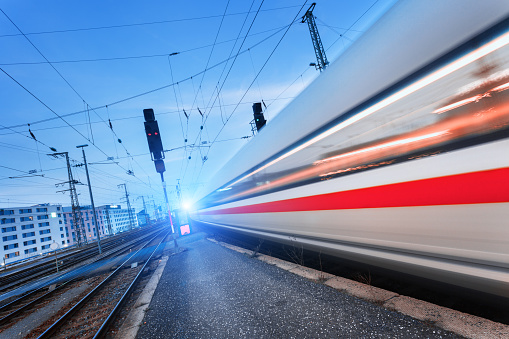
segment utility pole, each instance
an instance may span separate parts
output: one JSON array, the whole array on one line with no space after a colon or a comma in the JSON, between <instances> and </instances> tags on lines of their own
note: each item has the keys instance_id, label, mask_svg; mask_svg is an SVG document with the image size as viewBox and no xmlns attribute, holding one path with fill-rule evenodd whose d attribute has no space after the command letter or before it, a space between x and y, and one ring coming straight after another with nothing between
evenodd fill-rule
<instances>
[{"instance_id":1,"label":"utility pole","mask_svg":"<svg viewBox=\"0 0 509 339\"><path fill-rule=\"evenodd\" d=\"M326 68L329 63L327 60L325 52L319 35L318 30L313 13L312 13L317 3L313 3L302 18L302 23L307 22L311 37L316 57L318 64L311 63L310 66L314 66L321 71L326 69Z\"/></svg>"},{"instance_id":2,"label":"utility pole","mask_svg":"<svg viewBox=\"0 0 509 339\"><path fill-rule=\"evenodd\" d=\"M145 217L146 217L147 224L149 225L151 224L150 220L150 216L147 212L147 208L145 203L144 196L141 196L143 204Z\"/></svg>"},{"instance_id":3,"label":"utility pole","mask_svg":"<svg viewBox=\"0 0 509 339\"><path fill-rule=\"evenodd\" d=\"M132 215L131 207L129 199L129 195L127 191L126 184L124 183L125 184L120 184L116 186L119 187L123 186L125 190L125 198L127 203L129 219L130 226L130 230L134 229L133 228Z\"/></svg>"},{"instance_id":4,"label":"utility pole","mask_svg":"<svg viewBox=\"0 0 509 339\"><path fill-rule=\"evenodd\" d=\"M99 254L102 254L100 239L100 227L97 218L93 197L91 185L89 176L88 167L85 154L84 147L88 147L88 144L84 144L86 145L80 145L75 147L77 148L81 148L82 151L85 168L86 173L89 192L92 207L93 215L93 219L97 232L98 246L98 250Z\"/></svg>"},{"instance_id":5,"label":"utility pole","mask_svg":"<svg viewBox=\"0 0 509 339\"><path fill-rule=\"evenodd\" d=\"M174 245L175 249L178 249L178 245L177 243L175 231L172 219L170 205L169 206L169 201L167 196L166 183L164 180L164 177L163 172L160 172L164 194L167 210L168 211L171 228L174 242Z\"/></svg>"},{"instance_id":6,"label":"utility pole","mask_svg":"<svg viewBox=\"0 0 509 339\"><path fill-rule=\"evenodd\" d=\"M152 200L152 203L154 211L154 216L156 219L156 221L160 218L159 211L157 208L156 203L155 205L155 200Z\"/></svg>"},{"instance_id":7,"label":"utility pole","mask_svg":"<svg viewBox=\"0 0 509 339\"><path fill-rule=\"evenodd\" d=\"M177 179L177 183L176 188L177 193L178 201L180 205L180 208L182 208L182 203L181 192L180 179Z\"/></svg>"},{"instance_id":8,"label":"utility pole","mask_svg":"<svg viewBox=\"0 0 509 339\"><path fill-rule=\"evenodd\" d=\"M76 234L77 244L80 248L83 244L87 244L87 241L84 228L84 222L82 217L75 185L79 183L79 181L73 179L68 153L69 152L64 152L60 153L48 154L56 158L60 156L65 156L67 165L68 173L68 182L56 184L57 187L65 184L69 183L69 190L56 191L61 192L69 191L70 193L73 221Z\"/></svg>"}]
</instances>

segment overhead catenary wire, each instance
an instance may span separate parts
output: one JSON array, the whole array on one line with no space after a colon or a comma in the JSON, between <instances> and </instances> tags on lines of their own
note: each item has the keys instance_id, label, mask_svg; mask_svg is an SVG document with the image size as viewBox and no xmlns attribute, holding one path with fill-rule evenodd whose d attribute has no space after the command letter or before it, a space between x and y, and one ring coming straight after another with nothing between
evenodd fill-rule
<instances>
[{"instance_id":1,"label":"overhead catenary wire","mask_svg":"<svg viewBox=\"0 0 509 339\"><path fill-rule=\"evenodd\" d=\"M12 132L0 133L0 136L15 134L19 134L26 137L31 138L21 132L5 127L0 124L0 130L5 128ZM65 128L69 126L66 125L59 125L55 126L41 128L33 129L34 132ZM113 122L128 120L136 120L140 119L140 115L133 115L135 116L130 116L113 119L110 120ZM212 108L217 108L221 109L227 107L235 106L235 103L227 104L222 103L212 106ZM272 102L280 100L288 100L296 98L292 96L291 97L275 98L264 99L268 102ZM172 111L158 112L158 116L172 114L178 114L182 111L174 110ZM86 125L86 123L74 123L73 126L77 127ZM251 101L247 102L242 102L241 105L252 105ZM102 121L91 121L92 124L98 124L102 123ZM116 159L121 159L127 157L119 157L117 153ZM113 140L116 147L117 140ZM41 154L46 154L45 152L41 152ZM205 109L209 109L209 107L205 107ZM194 110L198 112L198 108Z\"/></svg>"},{"instance_id":2,"label":"overhead catenary wire","mask_svg":"<svg viewBox=\"0 0 509 339\"><path fill-rule=\"evenodd\" d=\"M90 105L88 103L81 95L57 69L35 45L11 19L0 7L0 10L4 15L12 24L25 38L30 44L44 59L59 76L86 105L86 109L90 123L89 109ZM86 137L80 132L76 128L72 128L77 132L105 155L108 157L106 153L95 144L91 127L90 124L90 131L92 139ZM106 124L107 124L97 112L92 108L95 114ZM51 108L50 110L61 119L68 124L65 120L54 111ZM33 94L28 91L31 95L35 97L39 101L44 104L45 107L50 108L45 104ZM127 154L129 155L127 148L123 145L122 145ZM111 132L117 136L112 127ZM6 75L7 73L3 69L2 70ZM138 164L142 170L144 169ZM129 173L133 171L125 171ZM20 82L15 81L20 85ZM26 87L21 86L26 90ZM143 182L140 178L137 179ZM10 75L8 76L14 80ZM116 164L121 167L123 166ZM120 141L120 138L117 139Z\"/></svg>"},{"instance_id":3,"label":"overhead catenary wire","mask_svg":"<svg viewBox=\"0 0 509 339\"><path fill-rule=\"evenodd\" d=\"M230 114L226 120L226 122L220 129L213 140L210 146L211 146L207 151L207 158L211 148L218 137L224 129L226 125L236 111L240 104L251 88L277 49L293 24L298 21L299 14L307 3L307 0L306 0L299 10L296 15L283 34L276 45L273 49L260 69L242 96L238 103ZM199 172L198 177L199 178L203 169L203 162Z\"/></svg>"},{"instance_id":4,"label":"overhead catenary wire","mask_svg":"<svg viewBox=\"0 0 509 339\"><path fill-rule=\"evenodd\" d=\"M4 70L0 67L0 71L1 71L5 74L12 80L21 87L28 93L44 106L54 114L58 117L70 127L85 139L91 142L90 140L79 131L72 125L70 124L57 113L50 107L39 98L20 83ZM92 145L102 153L108 157L108 155L100 148L96 145L92 143ZM154 189L139 178L136 177L138 180L152 189ZM117 163L116 165L123 169L125 171L126 171L122 166Z\"/></svg>"},{"instance_id":5,"label":"overhead catenary wire","mask_svg":"<svg viewBox=\"0 0 509 339\"><path fill-rule=\"evenodd\" d=\"M217 90L217 95L213 95L214 101L213 99L212 106L213 106L217 100L225 84L238 57L239 53L238 53L236 53L234 58L223 80L221 86ZM264 2L263 0L262 0L246 34L241 44L238 49L238 52L242 49L247 37L253 26ZM206 124L208 118L211 112L209 109L209 112L205 114L205 118L202 118L202 126ZM202 133L202 129L200 129L199 133L196 138L195 143L199 140L201 140ZM240 31L239 30L238 39L244 26L247 19L247 15L244 22ZM226 68L226 63L225 65L219 79L221 80L221 78ZM235 49L235 44L230 53L229 59L231 57L234 49ZM223 123L222 129L228 121L228 118ZM204 159L208 159L208 151L207 153ZM251 9L255 1L253 1L250 8ZM202 161L202 168L205 162L206 161ZM203 158L203 156L200 151L200 157ZM250 51L250 49L247 50ZM187 171L187 165L186 168Z\"/></svg>"},{"instance_id":6,"label":"overhead catenary wire","mask_svg":"<svg viewBox=\"0 0 509 339\"><path fill-rule=\"evenodd\" d=\"M224 109L222 104L224 104L224 102L222 102L221 97L220 98L221 93L218 93L218 97L219 107L221 111L225 110L226 114L229 114L229 110L228 108ZM216 132L211 129L212 127L212 121L211 121L204 127L207 128L207 127L209 128L205 131L208 131L211 135L213 138L215 134L212 134ZM96 122L92 120L96 120L93 116L90 122L89 120L89 125L92 126L94 126L94 132L98 132L95 126L96 126L95 124L100 122ZM186 107L186 111L188 111L188 113L196 114L197 116L197 109L194 109L194 111L191 107L189 110L187 105ZM201 90L197 91L193 90L194 93L200 93L202 97L202 102L203 100L203 95L205 91L206 90ZM205 106L206 105L200 103L199 107L205 112L206 112L206 109L201 108ZM212 114L210 117L210 119L215 118L214 115L215 112L212 112ZM185 85L183 86L181 86L183 91L184 91L187 89ZM257 83L263 79L260 77L257 79ZM219 138L216 138L215 142L220 142ZM222 136L225 136L226 129L224 132L223 130ZM259 54L255 52L255 55L253 56L258 57ZM223 98L226 98L225 92L223 92ZM267 103L271 104L270 100L268 101L264 98ZM231 127L231 125L233 122L234 121L230 121L229 127ZM256 64L257 70L259 66L258 62ZM252 94L251 93L254 88L251 88L251 92L248 94ZM83 128L77 128L82 131L83 131ZM39 135L40 134L36 133L36 136L39 137ZM207 81L209 80L208 77L210 75L207 75ZM110 101L110 99L106 99L108 100L102 100L105 101ZM113 120L113 124L115 124L115 121L117 120ZM205 140L210 140L210 138L207 139L203 138ZM128 146L131 144L127 143L126 146ZM122 158L126 158L127 157L122 157L122 154L120 155ZM114 113L114 117L117 117L116 113L115 115ZM61 123L57 123L55 124L61 125ZM191 78L192 81L197 79L195 79ZM119 158L119 156L117 153L117 158ZM193 163L191 163L191 165L196 165ZM230 63L225 63L225 65L229 64ZM195 133L193 129L193 134ZM258 61L256 59L255 58L255 61ZM250 53L251 54L251 51L249 50ZM252 59L252 57L250 54L250 56ZM181 65L179 64L179 66L183 66ZM260 91L260 87L259 89L259 93ZM274 103L274 107L276 106ZM221 116L222 114L223 112L221 112ZM120 116L124 116L126 115L122 115ZM172 146L174 145L170 145L168 146ZM262 60L260 63L260 65L262 61L263 62ZM102 112L98 112L101 113L102 115ZM76 126L75 124L72 125ZM174 86L173 86L174 88L176 87ZM33 90L32 87L31 90ZM181 114L180 112L179 116ZM239 115L239 113L236 114ZM72 120L69 121L72 122ZM118 125L117 125L117 126L121 127ZM253 65L253 60L252 63ZM253 67L254 69L254 64ZM10 69L5 69L8 70ZM256 74L256 69L255 72ZM33 92L36 93L38 92ZM218 105L213 105L216 106ZM174 131L177 132L179 131ZM116 142L115 145L116 147ZM43 47L42 45L41 47ZM179 75L178 77L180 77ZM217 120L219 120L218 118ZM120 131L119 129L118 131ZM93 133L95 134L97 133ZM193 135L192 137L194 137ZM97 137L96 139L98 139ZM196 153L198 153L197 151ZM127 158L129 158L128 156ZM108 168L107 170L109 170ZM302 77L301 78L302 80ZM291 82L291 79L290 80ZM259 84L258 85L259 87ZM122 97L122 94L121 95ZM186 99L187 101L187 98ZM204 134L205 136L205 133ZM44 138L43 139L44 141ZM122 162L121 163L122 165Z\"/></svg>"},{"instance_id":7,"label":"overhead catenary wire","mask_svg":"<svg viewBox=\"0 0 509 339\"><path fill-rule=\"evenodd\" d=\"M334 44L342 38L344 37L344 33L345 34L354 26L359 22L362 17L370 11L379 0L375 0L369 8L351 24L349 28L347 28L345 32L336 39L326 50L326 51L331 48Z\"/></svg>"},{"instance_id":8,"label":"overhead catenary wire","mask_svg":"<svg viewBox=\"0 0 509 339\"><path fill-rule=\"evenodd\" d=\"M154 25L179 22L200 20L207 19L212 19L221 17L225 15L211 15L207 16L204 16L192 18L188 18L168 20L154 21L150 22L136 23L117 25L90 27L50 31L32 32L24 33L27 35L40 35L47 34L64 33L84 31L100 30L130 27L150 25ZM296 5L292 6L287 6L283 7L271 8L263 10L267 12L294 8L299 7ZM226 14L226 16L235 16L240 15L249 14L249 12L240 12L234 13ZM4 37L19 36L23 34L2 34L0 37Z\"/></svg>"},{"instance_id":9,"label":"overhead catenary wire","mask_svg":"<svg viewBox=\"0 0 509 339\"><path fill-rule=\"evenodd\" d=\"M166 85L147 91L109 103L91 108L93 110L109 107L144 96L150 94L157 92L176 85L177 83L181 83L190 80L194 77L198 76L207 71L215 68L227 62L231 59L237 56L249 51L246 49L235 55L221 61L211 66L206 69L192 75L188 77ZM42 123L75 115L79 114L84 113L84 110L74 112L65 114L55 118L48 118L30 122L31 125ZM249 47L252 49L260 45L276 35L283 30L289 26L284 26L268 36L256 43ZM0 128L0 130L8 128L14 128L21 127L26 125L26 123L16 125ZM166 58L167 54L164 55Z\"/></svg>"},{"instance_id":10,"label":"overhead catenary wire","mask_svg":"<svg viewBox=\"0 0 509 339\"><path fill-rule=\"evenodd\" d=\"M238 39L239 39L248 17L254 4L255 0L253 0L248 11L248 13L245 17L238 34L234 44L231 49L228 58L229 59L231 58L236 46ZM196 144L198 141L198 138L201 143L201 139L204 126L206 122L207 113L205 113L205 117L200 111L201 119L202 119L199 133L194 143ZM241 45L237 51L240 51L244 43L259 12L264 1L262 1L248 30ZM215 90L218 96L220 93L220 88L218 88L219 83L224 73L228 63L225 63L216 85ZM236 61L237 57L235 57L232 62L229 70L223 82L223 85L231 70ZM186 167L184 171L184 177L190 160L188 157ZM207 106L210 106L211 101L214 96L214 91L211 97ZM196 94L192 106L193 109L198 93L197 93ZM183 166L181 164L181 171L179 177L183 178L182 169ZM202 157L201 150L200 151L200 158L207 160ZM201 90L201 84L200 82L199 90ZM213 101L212 106L214 105L216 100ZM217 34L216 37L217 40ZM203 82L203 76L202 79ZM209 112L210 115L210 109Z\"/></svg>"},{"instance_id":11,"label":"overhead catenary wire","mask_svg":"<svg viewBox=\"0 0 509 339\"><path fill-rule=\"evenodd\" d=\"M306 0L292 22L288 27L276 45L273 49L260 69L248 87L235 107L226 120L226 124L228 122L236 111L240 104L251 88L275 52L291 27L293 23L295 23L298 16L303 7L306 5L307 1L308 0ZM213 144L219 135L220 135L224 128L225 124L220 129L216 136L212 142L212 144Z\"/></svg>"},{"instance_id":12,"label":"overhead catenary wire","mask_svg":"<svg viewBox=\"0 0 509 339\"><path fill-rule=\"evenodd\" d=\"M338 41L343 38L347 38L348 40L352 40L344 36L344 34L345 34L353 28L360 20L363 17L371 10L378 1L379 0L375 0L368 9L365 10L362 15L357 18L346 30L346 31L337 38L326 50L328 50ZM286 89L282 92L281 93L276 99L290 88L298 79L302 77L303 74L309 70L308 66ZM225 122L220 130L216 136L217 137L221 133L224 128L226 124ZM200 171L197 178L199 178L203 169L203 163L200 169L200 170ZM230 115L226 122L228 122L229 118L232 116L236 109L236 107ZM248 89L242 98L246 95L253 83L254 82L252 82ZM265 65L266 64L264 64L255 79L256 80L259 74ZM293 23L293 22L289 25L290 27ZM212 142L211 146L212 148L212 146L214 142ZM289 27L285 33L285 35L289 28ZM306 6L304 4L302 7ZM269 103L269 105L267 107L271 105ZM210 151L211 148L208 149Z\"/></svg>"},{"instance_id":13,"label":"overhead catenary wire","mask_svg":"<svg viewBox=\"0 0 509 339\"><path fill-rule=\"evenodd\" d=\"M208 48L213 46L213 44L208 44L201 46L195 47L180 51L171 53L154 54L148 55L126 56L117 57L101 58L82 59L68 60L52 60L51 63L53 64L76 63L99 62L109 61L130 60L141 59L166 57L170 54L176 53L177 54L182 54L191 52L202 49ZM4 63L0 63L0 66L15 66L38 65L42 65L46 64L46 61L42 61L24 62L16 61L18 62ZM286 27L277 27L270 29L250 34L248 37L263 34L268 32L277 31ZM238 40L236 39L231 39L227 40L224 40L216 43L216 46L221 44L225 44Z\"/></svg>"}]
</instances>

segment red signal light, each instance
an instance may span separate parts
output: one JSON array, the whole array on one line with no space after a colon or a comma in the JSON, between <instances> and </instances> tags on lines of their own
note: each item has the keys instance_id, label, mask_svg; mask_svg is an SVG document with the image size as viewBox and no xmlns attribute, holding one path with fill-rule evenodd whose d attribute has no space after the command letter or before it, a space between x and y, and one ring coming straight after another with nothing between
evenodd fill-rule
<instances>
[{"instance_id":1,"label":"red signal light","mask_svg":"<svg viewBox=\"0 0 509 339\"><path fill-rule=\"evenodd\" d=\"M151 133L148 133L148 136L151 136Z\"/></svg>"},{"instance_id":2,"label":"red signal light","mask_svg":"<svg viewBox=\"0 0 509 339\"><path fill-rule=\"evenodd\" d=\"M156 133L155 131L154 135L158 135L157 131Z\"/></svg>"}]
</instances>

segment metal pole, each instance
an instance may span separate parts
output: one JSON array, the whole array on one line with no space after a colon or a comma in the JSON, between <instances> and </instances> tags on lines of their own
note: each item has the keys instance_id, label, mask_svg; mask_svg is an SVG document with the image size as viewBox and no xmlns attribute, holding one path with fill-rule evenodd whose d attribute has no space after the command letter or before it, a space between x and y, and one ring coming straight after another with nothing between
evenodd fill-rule
<instances>
[{"instance_id":1,"label":"metal pole","mask_svg":"<svg viewBox=\"0 0 509 339\"><path fill-rule=\"evenodd\" d=\"M56 249L54 253L55 253L56 268L57 273L59 272L58 263L57 252Z\"/></svg>"},{"instance_id":2,"label":"metal pole","mask_svg":"<svg viewBox=\"0 0 509 339\"><path fill-rule=\"evenodd\" d=\"M76 146L77 148L81 148L82 150L86 173L88 186L89 190L90 198L93 211L93 218L97 232L98 246L99 255L100 254L102 254L101 246L100 241L100 228L97 219L95 207L93 199L92 191L91 186L86 158L84 150L84 147L86 147L89 145L79 145L81 146ZM57 269L58 271L58 266Z\"/></svg>"},{"instance_id":3,"label":"metal pole","mask_svg":"<svg viewBox=\"0 0 509 339\"><path fill-rule=\"evenodd\" d=\"M178 249L178 247L175 231L172 220L168 197L167 198L166 184L164 180L164 176L162 172L160 173L161 177L164 194L165 200L167 207L168 212L170 220L170 223L172 231L172 235L174 242L174 246L176 253Z\"/></svg>"},{"instance_id":4,"label":"metal pole","mask_svg":"<svg viewBox=\"0 0 509 339\"><path fill-rule=\"evenodd\" d=\"M123 184L125 189L125 193L127 205L129 221L130 229L131 231L133 228L133 226L131 208L129 198L129 196L127 192L126 184Z\"/></svg>"},{"instance_id":5,"label":"metal pole","mask_svg":"<svg viewBox=\"0 0 509 339\"><path fill-rule=\"evenodd\" d=\"M151 224L150 221L150 217L148 213L147 212L146 204L145 203L144 196L141 196L143 203L145 214L147 224L149 225Z\"/></svg>"}]
</instances>

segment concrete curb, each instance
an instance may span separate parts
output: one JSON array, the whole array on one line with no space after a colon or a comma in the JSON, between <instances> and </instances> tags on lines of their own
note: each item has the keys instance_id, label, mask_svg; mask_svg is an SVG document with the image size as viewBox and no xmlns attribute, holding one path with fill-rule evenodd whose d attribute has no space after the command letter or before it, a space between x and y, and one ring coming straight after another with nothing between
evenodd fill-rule
<instances>
[{"instance_id":1,"label":"concrete curb","mask_svg":"<svg viewBox=\"0 0 509 339\"><path fill-rule=\"evenodd\" d=\"M265 255L258 255L256 259L275 266L310 280L322 283L341 292L363 299L390 310L395 311L446 330L468 338L509 338L509 326L478 317L405 296L389 291L326 273ZM234 251L252 256L255 252L208 238L206 239Z\"/></svg>"},{"instance_id":2,"label":"concrete curb","mask_svg":"<svg viewBox=\"0 0 509 339\"><path fill-rule=\"evenodd\" d=\"M115 336L115 338L130 339L135 339L139 329L142 325L143 319L152 299L154 293L157 287L169 257L165 256L160 259L160 263L142 292L138 298L133 308L122 325L119 331Z\"/></svg>"}]
</instances>

